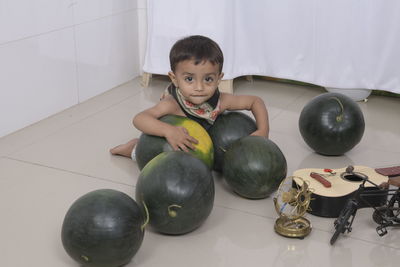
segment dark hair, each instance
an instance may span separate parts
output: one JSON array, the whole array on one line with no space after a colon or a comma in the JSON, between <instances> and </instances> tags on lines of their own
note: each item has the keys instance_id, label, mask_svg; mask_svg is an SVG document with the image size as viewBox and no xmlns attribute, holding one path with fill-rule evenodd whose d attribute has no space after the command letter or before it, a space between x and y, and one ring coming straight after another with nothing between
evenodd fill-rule
<instances>
[{"instance_id":1,"label":"dark hair","mask_svg":"<svg viewBox=\"0 0 400 267\"><path fill-rule=\"evenodd\" d=\"M171 70L174 72L178 63L187 60L194 60L196 65L202 62L207 61L211 62L213 65L218 64L220 73L222 72L223 62L223 55L222 51L216 42L207 37L202 36L198 35L192 35L179 40L175 43L171 49L169 57Z\"/></svg>"}]
</instances>

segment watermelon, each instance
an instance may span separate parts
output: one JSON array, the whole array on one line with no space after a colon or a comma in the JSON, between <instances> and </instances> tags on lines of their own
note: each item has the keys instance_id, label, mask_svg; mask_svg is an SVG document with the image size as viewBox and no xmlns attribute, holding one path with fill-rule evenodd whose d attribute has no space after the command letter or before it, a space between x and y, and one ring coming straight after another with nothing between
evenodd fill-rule
<instances>
[{"instance_id":1,"label":"watermelon","mask_svg":"<svg viewBox=\"0 0 400 267\"><path fill-rule=\"evenodd\" d=\"M258 129L257 128L255 121L249 116L241 112L226 112L218 116L212 127L208 130L214 146L214 170L221 172L222 170L224 155L227 147L235 141L241 138L249 135Z\"/></svg>"},{"instance_id":2,"label":"watermelon","mask_svg":"<svg viewBox=\"0 0 400 267\"><path fill-rule=\"evenodd\" d=\"M212 168L214 160L214 151L212 142L210 137L206 130L198 123L186 117L174 115L167 115L160 118L161 121L176 126L181 126L187 129L190 136L194 137L199 143L194 145L196 150L190 150L190 154L200 159L210 168ZM137 145L135 149L135 154L139 169L141 170L149 161L162 152L167 151L171 151L173 150L165 138L156 136L148 135L143 133L140 137Z\"/></svg>"},{"instance_id":3,"label":"watermelon","mask_svg":"<svg viewBox=\"0 0 400 267\"><path fill-rule=\"evenodd\" d=\"M363 114L357 103L347 96L339 93L324 93L312 99L303 109L299 118L299 128L301 135L308 146L318 153L323 155L332 156L342 155L358 144L362 138L365 128L365 124Z\"/></svg>"},{"instance_id":4,"label":"watermelon","mask_svg":"<svg viewBox=\"0 0 400 267\"><path fill-rule=\"evenodd\" d=\"M129 262L141 246L144 235L144 216L141 209L133 199L124 193L110 189L100 189L88 193L82 196L73 203L67 212L63 222L61 235L63 247L70 256L79 263L85 266L120 266Z\"/></svg>"},{"instance_id":5,"label":"watermelon","mask_svg":"<svg viewBox=\"0 0 400 267\"><path fill-rule=\"evenodd\" d=\"M287 163L283 154L277 145L272 141L266 138L258 136L247 136L238 140L229 146L224 156L223 177L234 192L245 198L256 199L265 198L278 189L281 182L286 176L287 172Z\"/></svg>"},{"instance_id":6,"label":"watermelon","mask_svg":"<svg viewBox=\"0 0 400 267\"><path fill-rule=\"evenodd\" d=\"M209 215L213 207L214 197L214 183L211 171L202 161L185 152L179 151L162 152L149 162L142 170L136 185L136 200L140 203L144 203L148 209L149 215L149 224L152 228L161 233L174 235L183 234L192 231L201 225Z\"/></svg>"}]
</instances>

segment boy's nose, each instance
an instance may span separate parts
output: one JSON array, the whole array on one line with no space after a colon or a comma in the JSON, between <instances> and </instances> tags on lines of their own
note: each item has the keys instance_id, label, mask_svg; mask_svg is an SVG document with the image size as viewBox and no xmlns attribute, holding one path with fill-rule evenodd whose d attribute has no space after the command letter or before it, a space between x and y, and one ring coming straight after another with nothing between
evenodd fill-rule
<instances>
[{"instance_id":1,"label":"boy's nose","mask_svg":"<svg viewBox=\"0 0 400 267\"><path fill-rule=\"evenodd\" d=\"M195 90L198 91L203 91L204 87L203 88L203 83L199 82L197 82L196 85Z\"/></svg>"}]
</instances>

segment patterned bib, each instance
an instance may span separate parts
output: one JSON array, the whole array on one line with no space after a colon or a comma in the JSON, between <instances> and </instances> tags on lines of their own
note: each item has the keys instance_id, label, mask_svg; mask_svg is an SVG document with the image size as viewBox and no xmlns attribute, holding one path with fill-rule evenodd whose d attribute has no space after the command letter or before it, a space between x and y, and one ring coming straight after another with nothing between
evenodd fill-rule
<instances>
[{"instance_id":1,"label":"patterned bib","mask_svg":"<svg viewBox=\"0 0 400 267\"><path fill-rule=\"evenodd\" d=\"M183 95L181 94L180 90L171 83L167 89L168 93L172 95L176 100L187 117L188 117L198 122L207 129L213 124L220 112L220 93L218 89L215 92L211 98L205 102L201 104L194 104L185 99ZM204 125L204 119L209 125Z\"/></svg>"}]
</instances>

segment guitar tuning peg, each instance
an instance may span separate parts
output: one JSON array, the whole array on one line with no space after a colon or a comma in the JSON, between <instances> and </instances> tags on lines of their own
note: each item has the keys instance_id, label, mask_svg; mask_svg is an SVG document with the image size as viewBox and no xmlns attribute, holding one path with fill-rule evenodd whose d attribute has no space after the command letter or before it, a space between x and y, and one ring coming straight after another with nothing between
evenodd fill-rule
<instances>
[{"instance_id":1,"label":"guitar tuning peg","mask_svg":"<svg viewBox=\"0 0 400 267\"><path fill-rule=\"evenodd\" d=\"M349 165L346 169L346 173L348 173L352 174L354 170L354 167L351 165Z\"/></svg>"}]
</instances>

